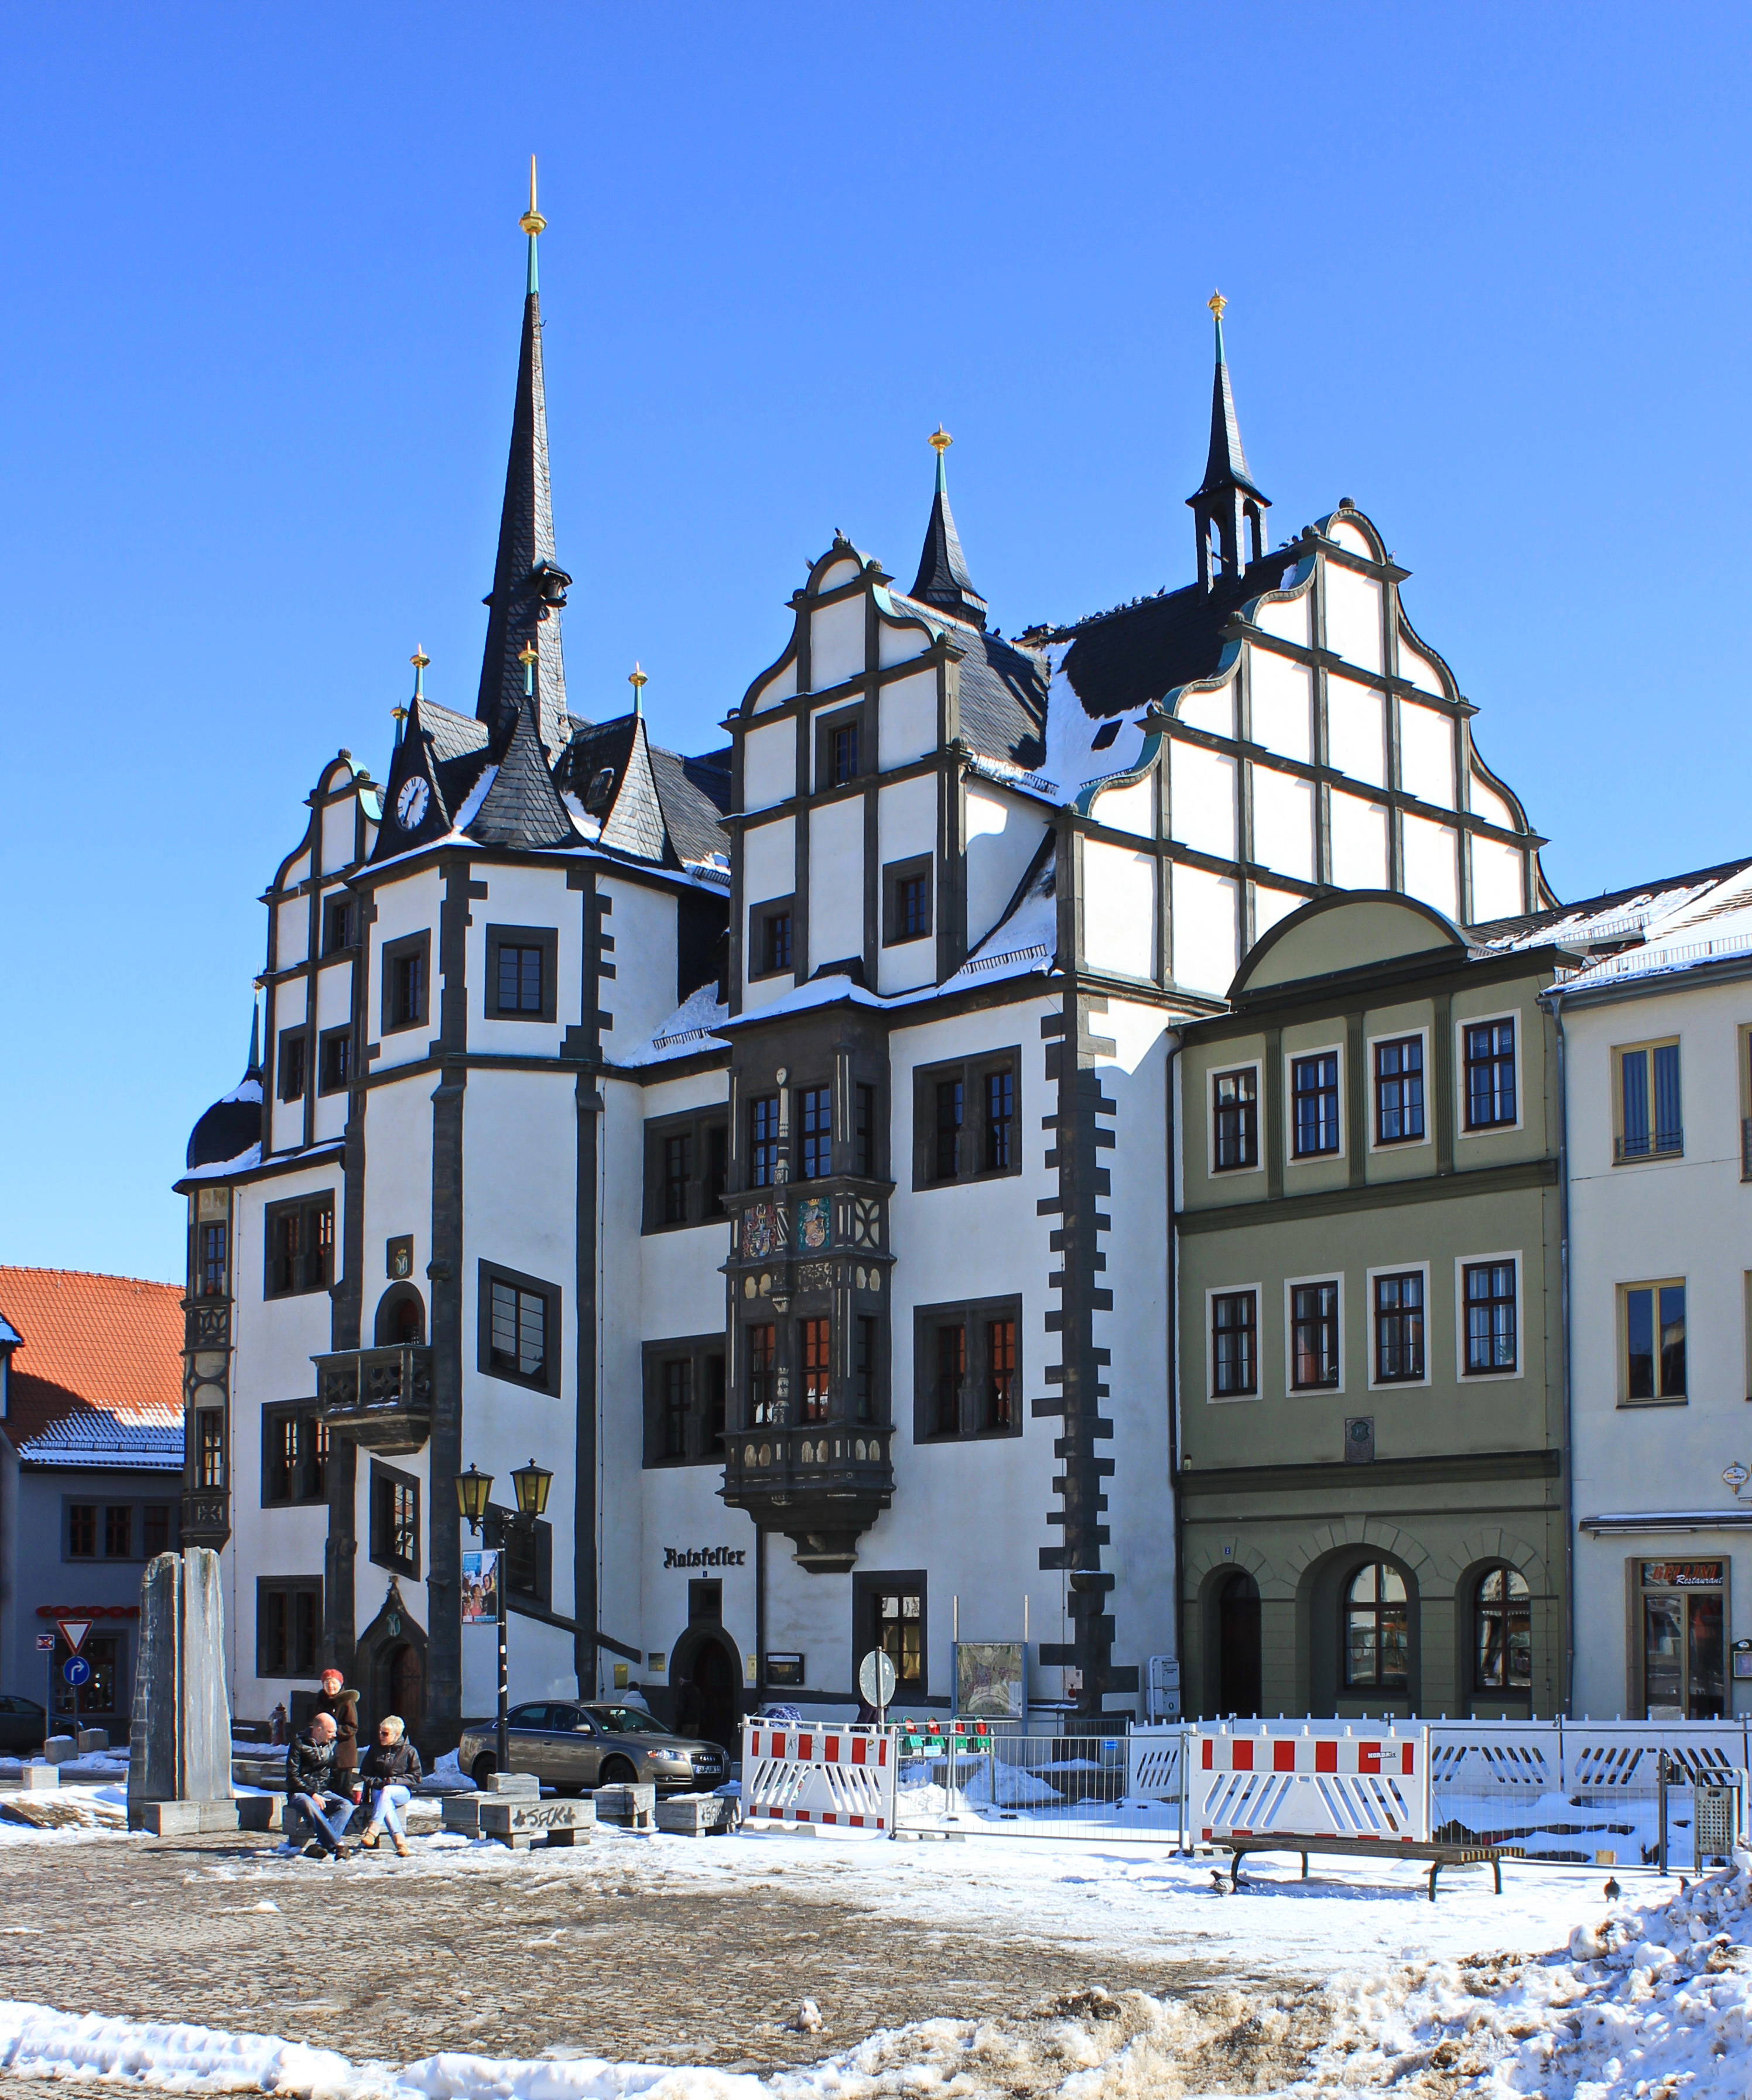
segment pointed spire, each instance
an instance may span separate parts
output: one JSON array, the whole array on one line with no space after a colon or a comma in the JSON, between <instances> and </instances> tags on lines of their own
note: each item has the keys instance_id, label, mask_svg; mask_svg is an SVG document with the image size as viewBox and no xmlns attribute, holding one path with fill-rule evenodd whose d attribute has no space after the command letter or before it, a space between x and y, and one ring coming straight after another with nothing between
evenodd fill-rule
<instances>
[{"instance_id":1,"label":"pointed spire","mask_svg":"<svg viewBox=\"0 0 1752 2100\"><path fill-rule=\"evenodd\" d=\"M1214 322L1215 353L1210 443L1203 482L1188 503L1194 510L1198 535L1200 581L1207 590L1225 576L1233 580L1266 551L1263 514L1270 503L1251 478L1241 438L1225 355L1222 319L1228 301L1215 291L1207 303Z\"/></svg>"},{"instance_id":2,"label":"pointed spire","mask_svg":"<svg viewBox=\"0 0 1752 2100\"><path fill-rule=\"evenodd\" d=\"M245 1078L258 1077L262 1070L260 1052L260 1006L252 995L252 1016L249 1056Z\"/></svg>"},{"instance_id":3,"label":"pointed spire","mask_svg":"<svg viewBox=\"0 0 1752 2100\"><path fill-rule=\"evenodd\" d=\"M417 644L416 651L409 660L417 673L412 707L417 708L423 699L423 671L431 661ZM410 709L399 705L390 710L395 723L395 742L399 746L402 739L404 726L409 717Z\"/></svg>"},{"instance_id":4,"label":"pointed spire","mask_svg":"<svg viewBox=\"0 0 1752 2100\"><path fill-rule=\"evenodd\" d=\"M529 260L513 425L492 588L487 599L489 618L476 712L488 726L496 749L507 743L514 728L523 682L516 670L519 646L533 640L540 657L538 729L550 761L569 738L559 618L571 578L554 563L539 298L536 280L536 244L546 223L535 205L535 170L532 159L531 207L519 221L528 240Z\"/></svg>"},{"instance_id":5,"label":"pointed spire","mask_svg":"<svg viewBox=\"0 0 1752 2100\"><path fill-rule=\"evenodd\" d=\"M939 607L955 616L983 629L988 608L971 583L948 498L945 456L952 439L940 426L929 440L937 453L935 492L916 580L910 594L916 600Z\"/></svg>"}]
</instances>

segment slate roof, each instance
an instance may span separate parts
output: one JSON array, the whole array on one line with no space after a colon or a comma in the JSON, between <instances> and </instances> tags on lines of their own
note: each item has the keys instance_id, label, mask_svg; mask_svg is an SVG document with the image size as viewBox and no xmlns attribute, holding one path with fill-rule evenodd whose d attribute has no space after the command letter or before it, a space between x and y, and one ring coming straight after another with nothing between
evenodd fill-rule
<instances>
[{"instance_id":1,"label":"slate roof","mask_svg":"<svg viewBox=\"0 0 1752 2100\"><path fill-rule=\"evenodd\" d=\"M527 696L520 704L510 741L476 813L466 825L467 835L483 845L529 850L573 844L577 833L554 785L536 726L534 701Z\"/></svg>"},{"instance_id":2,"label":"slate roof","mask_svg":"<svg viewBox=\"0 0 1752 2100\"><path fill-rule=\"evenodd\" d=\"M183 1295L178 1287L135 1278L39 1268L0 1268L0 1312L24 1339L11 1354L6 1417L0 1428L18 1452L38 1462L181 1467Z\"/></svg>"},{"instance_id":3,"label":"slate roof","mask_svg":"<svg viewBox=\"0 0 1752 2100\"><path fill-rule=\"evenodd\" d=\"M916 580L910 597L942 609L978 627L984 628L988 603L973 587L948 498L943 452L938 451L935 492Z\"/></svg>"},{"instance_id":4,"label":"slate roof","mask_svg":"<svg viewBox=\"0 0 1752 2100\"><path fill-rule=\"evenodd\" d=\"M232 1092L208 1109L195 1124L188 1144L185 1164L191 1170L236 1159L260 1141L263 1118L263 1091L259 1078L246 1078Z\"/></svg>"},{"instance_id":5,"label":"slate roof","mask_svg":"<svg viewBox=\"0 0 1752 2100\"><path fill-rule=\"evenodd\" d=\"M949 630L956 646L965 652L960 666L961 734L970 746L982 755L1032 771L1044 757L1047 709L1047 668L1044 659L980 627L948 616L942 608L894 592L889 594L898 611L918 612Z\"/></svg>"},{"instance_id":6,"label":"slate roof","mask_svg":"<svg viewBox=\"0 0 1752 2100\"><path fill-rule=\"evenodd\" d=\"M726 752L722 766L707 759L691 759L653 745L649 746L649 759L667 834L678 858L684 862L707 861L714 854L728 854L729 838L717 820L730 807L731 779Z\"/></svg>"},{"instance_id":7,"label":"slate roof","mask_svg":"<svg viewBox=\"0 0 1752 2100\"><path fill-rule=\"evenodd\" d=\"M1211 437L1204 479L1194 500L1237 488L1256 497L1262 504L1269 504L1251 478L1241 438L1225 353L1220 313L1216 316L1216 364L1213 383Z\"/></svg>"}]
</instances>

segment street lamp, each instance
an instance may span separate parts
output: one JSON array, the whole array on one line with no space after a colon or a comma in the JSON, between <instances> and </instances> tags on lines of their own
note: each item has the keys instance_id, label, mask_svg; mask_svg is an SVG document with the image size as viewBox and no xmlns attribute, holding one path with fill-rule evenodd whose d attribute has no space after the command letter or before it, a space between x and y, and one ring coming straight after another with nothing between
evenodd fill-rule
<instances>
[{"instance_id":1,"label":"street lamp","mask_svg":"<svg viewBox=\"0 0 1752 2100\"><path fill-rule=\"evenodd\" d=\"M507 1550L510 1532L531 1529L545 1510L553 1474L532 1459L525 1467L514 1470L511 1476L518 1507L515 1514L492 1510L490 1499L494 1476L481 1472L475 1464L454 1479L459 1508L472 1532L499 1551L494 1586L497 1636L496 1769L509 1771L508 1720Z\"/></svg>"}]
</instances>

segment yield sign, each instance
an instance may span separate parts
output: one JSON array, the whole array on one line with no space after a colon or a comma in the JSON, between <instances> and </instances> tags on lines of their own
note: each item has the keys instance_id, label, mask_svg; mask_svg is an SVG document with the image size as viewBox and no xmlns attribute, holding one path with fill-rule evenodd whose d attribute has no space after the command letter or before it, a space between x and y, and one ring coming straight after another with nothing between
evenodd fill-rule
<instances>
[{"instance_id":1,"label":"yield sign","mask_svg":"<svg viewBox=\"0 0 1752 2100\"><path fill-rule=\"evenodd\" d=\"M92 1622L89 1620L61 1618L57 1621L58 1627L70 1652L77 1655Z\"/></svg>"}]
</instances>

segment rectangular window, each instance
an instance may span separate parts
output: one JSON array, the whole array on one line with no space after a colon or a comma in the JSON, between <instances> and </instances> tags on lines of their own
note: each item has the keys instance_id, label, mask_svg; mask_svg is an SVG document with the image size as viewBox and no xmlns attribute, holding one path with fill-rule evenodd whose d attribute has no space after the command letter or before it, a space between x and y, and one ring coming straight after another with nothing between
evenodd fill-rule
<instances>
[{"instance_id":1,"label":"rectangular window","mask_svg":"<svg viewBox=\"0 0 1752 2100\"><path fill-rule=\"evenodd\" d=\"M307 1034L302 1026L280 1031L279 1039L277 1095L282 1103L302 1100L307 1090Z\"/></svg>"},{"instance_id":2,"label":"rectangular window","mask_svg":"<svg viewBox=\"0 0 1752 2100\"><path fill-rule=\"evenodd\" d=\"M552 1525L544 1519L507 1524L505 1528L507 1595L523 1597L545 1609L551 1608ZM489 1506L502 1519L514 1513L495 1506Z\"/></svg>"},{"instance_id":3,"label":"rectangular window","mask_svg":"<svg viewBox=\"0 0 1752 2100\"><path fill-rule=\"evenodd\" d=\"M683 1132L663 1139L662 1195L662 1216L665 1224L685 1224L688 1220L692 1176L693 1140L691 1132Z\"/></svg>"},{"instance_id":4,"label":"rectangular window","mask_svg":"<svg viewBox=\"0 0 1752 2100\"><path fill-rule=\"evenodd\" d=\"M705 1374L705 1453L708 1458L722 1456L726 1441L726 1358L722 1352L708 1353L703 1361Z\"/></svg>"},{"instance_id":5,"label":"rectangular window","mask_svg":"<svg viewBox=\"0 0 1752 2100\"><path fill-rule=\"evenodd\" d=\"M428 1017L430 932L421 932L386 943L382 950L382 1032L386 1033L426 1024Z\"/></svg>"},{"instance_id":6,"label":"rectangular window","mask_svg":"<svg viewBox=\"0 0 1752 2100\"><path fill-rule=\"evenodd\" d=\"M645 1124L645 1198L642 1229L645 1233L725 1221L721 1200L727 1178L728 1130L722 1114L708 1116L654 1118Z\"/></svg>"},{"instance_id":7,"label":"rectangular window","mask_svg":"<svg viewBox=\"0 0 1752 2100\"><path fill-rule=\"evenodd\" d=\"M319 1038L319 1093L330 1095L346 1091L350 1081L351 1066L351 1029L350 1025L324 1031Z\"/></svg>"},{"instance_id":8,"label":"rectangular window","mask_svg":"<svg viewBox=\"0 0 1752 2100\"><path fill-rule=\"evenodd\" d=\"M96 1558L98 1531L98 1509L96 1505L73 1503L68 1505L68 1557L79 1559Z\"/></svg>"},{"instance_id":9,"label":"rectangular window","mask_svg":"<svg viewBox=\"0 0 1752 2100\"><path fill-rule=\"evenodd\" d=\"M1294 1286L1292 1290L1292 1386L1298 1390L1335 1389L1339 1385L1339 1285L1335 1280Z\"/></svg>"},{"instance_id":10,"label":"rectangular window","mask_svg":"<svg viewBox=\"0 0 1752 2100\"><path fill-rule=\"evenodd\" d=\"M416 1478L373 1460L371 1469L369 1558L376 1564L409 1576L419 1574L419 1485Z\"/></svg>"},{"instance_id":11,"label":"rectangular window","mask_svg":"<svg viewBox=\"0 0 1752 2100\"><path fill-rule=\"evenodd\" d=\"M935 1119L933 1180L955 1180L959 1172L961 1131L964 1119L964 1084L960 1076L953 1079L938 1082L935 1090Z\"/></svg>"},{"instance_id":12,"label":"rectangular window","mask_svg":"<svg viewBox=\"0 0 1752 2100\"><path fill-rule=\"evenodd\" d=\"M766 1425L774 1421L774 1379L775 1331L772 1323L757 1323L745 1328L748 1423L751 1427Z\"/></svg>"},{"instance_id":13,"label":"rectangular window","mask_svg":"<svg viewBox=\"0 0 1752 2100\"><path fill-rule=\"evenodd\" d=\"M1421 1270L1376 1277L1373 1282L1376 1383L1421 1382L1425 1375L1424 1277Z\"/></svg>"},{"instance_id":14,"label":"rectangular window","mask_svg":"<svg viewBox=\"0 0 1752 2100\"><path fill-rule=\"evenodd\" d=\"M919 1442L1021 1435L1023 1428L1021 1299L1012 1298L915 1308L914 1436Z\"/></svg>"},{"instance_id":15,"label":"rectangular window","mask_svg":"<svg viewBox=\"0 0 1752 2100\"><path fill-rule=\"evenodd\" d=\"M206 1298L223 1298L227 1294L228 1239L227 1223L205 1223L197 1229L197 1287L201 1295Z\"/></svg>"},{"instance_id":16,"label":"rectangular window","mask_svg":"<svg viewBox=\"0 0 1752 2100\"><path fill-rule=\"evenodd\" d=\"M309 1407L271 1405L262 1410L263 1455L262 1504L266 1507L305 1504L324 1502L327 1493L326 1465L329 1451L329 1427L316 1410Z\"/></svg>"},{"instance_id":17,"label":"rectangular window","mask_svg":"<svg viewBox=\"0 0 1752 2100\"><path fill-rule=\"evenodd\" d=\"M818 717L814 722L816 791L822 793L856 780L862 774L861 708L855 705L831 716Z\"/></svg>"},{"instance_id":18,"label":"rectangular window","mask_svg":"<svg viewBox=\"0 0 1752 2100\"><path fill-rule=\"evenodd\" d=\"M1425 1134L1423 1044L1420 1035L1375 1045L1376 1143L1382 1145L1422 1140Z\"/></svg>"},{"instance_id":19,"label":"rectangular window","mask_svg":"<svg viewBox=\"0 0 1752 2100\"><path fill-rule=\"evenodd\" d=\"M984 1075L984 1171L990 1173L1007 1171L1013 1162L1015 1115L1013 1072L1008 1066L987 1071Z\"/></svg>"},{"instance_id":20,"label":"rectangular window","mask_svg":"<svg viewBox=\"0 0 1752 2100\"><path fill-rule=\"evenodd\" d=\"M725 1423L725 1362L722 1335L708 1335L646 1343L643 1351L645 1424L643 1462L647 1468L722 1462Z\"/></svg>"},{"instance_id":21,"label":"rectangular window","mask_svg":"<svg viewBox=\"0 0 1752 2100\"><path fill-rule=\"evenodd\" d=\"M779 1100L776 1095L756 1096L749 1102L750 1164L749 1185L757 1188L774 1186L778 1180L779 1150Z\"/></svg>"},{"instance_id":22,"label":"rectangular window","mask_svg":"<svg viewBox=\"0 0 1752 2100\"><path fill-rule=\"evenodd\" d=\"M223 1489L225 1486L224 1410L218 1408L205 1408L194 1410L196 1485L202 1489Z\"/></svg>"},{"instance_id":23,"label":"rectangular window","mask_svg":"<svg viewBox=\"0 0 1752 2100\"><path fill-rule=\"evenodd\" d=\"M722 1199L726 1186L728 1171L728 1126L724 1121L714 1120L704 1126L706 1163L702 1189L701 1221L706 1223L722 1222L723 1215Z\"/></svg>"},{"instance_id":24,"label":"rectangular window","mask_svg":"<svg viewBox=\"0 0 1752 2100\"><path fill-rule=\"evenodd\" d=\"M486 929L487 968L485 1012L491 1017L516 1020L553 1021L556 1017L558 930L536 927L489 924Z\"/></svg>"},{"instance_id":25,"label":"rectangular window","mask_svg":"<svg viewBox=\"0 0 1752 2100\"><path fill-rule=\"evenodd\" d=\"M325 899L323 911L322 932L322 952L326 956L345 950L354 945L355 910L353 899L345 895Z\"/></svg>"},{"instance_id":26,"label":"rectangular window","mask_svg":"<svg viewBox=\"0 0 1752 2100\"><path fill-rule=\"evenodd\" d=\"M854 1172L866 1178L874 1178L876 1170L875 1088L866 1083L854 1086Z\"/></svg>"},{"instance_id":27,"label":"rectangular window","mask_svg":"<svg viewBox=\"0 0 1752 2100\"><path fill-rule=\"evenodd\" d=\"M1680 1098L1679 1045L1675 1042L1617 1050L1613 1053L1618 1067L1618 1125L1615 1145L1615 1162L1682 1154L1684 1148Z\"/></svg>"},{"instance_id":28,"label":"rectangular window","mask_svg":"<svg viewBox=\"0 0 1752 2100\"><path fill-rule=\"evenodd\" d=\"M1678 1400L1687 1396L1686 1286L1682 1280L1626 1286L1621 1290L1622 1369L1620 1389L1627 1401Z\"/></svg>"},{"instance_id":29,"label":"rectangular window","mask_svg":"<svg viewBox=\"0 0 1752 2100\"><path fill-rule=\"evenodd\" d=\"M897 1679L896 1701L920 1701L926 1696L925 1576L911 1573L905 1575L854 1574L855 1636L859 1655L873 1647L885 1652L894 1665Z\"/></svg>"},{"instance_id":30,"label":"rectangular window","mask_svg":"<svg viewBox=\"0 0 1752 2100\"><path fill-rule=\"evenodd\" d=\"M858 725L854 721L835 726L831 732L831 784L841 785L857 778L859 773L859 740Z\"/></svg>"},{"instance_id":31,"label":"rectangular window","mask_svg":"<svg viewBox=\"0 0 1752 2100\"><path fill-rule=\"evenodd\" d=\"M318 1674L322 1620L322 1586L320 1578L258 1579L256 1675L269 1679L315 1679Z\"/></svg>"},{"instance_id":32,"label":"rectangular window","mask_svg":"<svg viewBox=\"0 0 1752 2100\"><path fill-rule=\"evenodd\" d=\"M885 947L929 938L933 929L933 862L930 854L921 854L903 861L887 864L883 870L882 902L883 914L882 937Z\"/></svg>"},{"instance_id":33,"label":"rectangular window","mask_svg":"<svg viewBox=\"0 0 1752 2100\"><path fill-rule=\"evenodd\" d=\"M922 1189L1018 1172L1021 1167L1020 1056L1015 1050L965 1061L914 1069L915 1186Z\"/></svg>"},{"instance_id":34,"label":"rectangular window","mask_svg":"<svg viewBox=\"0 0 1752 2100\"><path fill-rule=\"evenodd\" d=\"M809 1318L800 1322L803 1372L802 1420L810 1423L827 1420L829 1413L831 1374L831 1322L825 1318Z\"/></svg>"},{"instance_id":35,"label":"rectangular window","mask_svg":"<svg viewBox=\"0 0 1752 2100\"><path fill-rule=\"evenodd\" d=\"M271 1299L329 1289L333 1282L333 1197L328 1193L267 1206L263 1216L266 1256L265 1296Z\"/></svg>"},{"instance_id":36,"label":"rectangular window","mask_svg":"<svg viewBox=\"0 0 1752 2100\"><path fill-rule=\"evenodd\" d=\"M132 1558L134 1511L130 1505L109 1505L104 1509L104 1551L105 1558L127 1559Z\"/></svg>"},{"instance_id":37,"label":"rectangular window","mask_svg":"<svg viewBox=\"0 0 1752 2100\"><path fill-rule=\"evenodd\" d=\"M1258 1389L1257 1292L1248 1290L1214 1294L1211 1299L1212 1390L1216 1396L1228 1397L1256 1394Z\"/></svg>"},{"instance_id":38,"label":"rectangular window","mask_svg":"<svg viewBox=\"0 0 1752 2100\"><path fill-rule=\"evenodd\" d=\"M961 1432L962 1400L966 1376L966 1328L958 1322L938 1327L935 1331L935 1374L933 1410L935 1435L957 1436Z\"/></svg>"},{"instance_id":39,"label":"rectangular window","mask_svg":"<svg viewBox=\"0 0 1752 2100\"><path fill-rule=\"evenodd\" d=\"M561 1384L562 1294L558 1286L483 1261L479 1264L479 1300L477 1313L477 1368L483 1374L558 1395Z\"/></svg>"},{"instance_id":40,"label":"rectangular window","mask_svg":"<svg viewBox=\"0 0 1752 2100\"><path fill-rule=\"evenodd\" d=\"M1480 1130L1513 1125L1518 1118L1515 1065L1515 1023L1512 1018L1466 1026L1463 1033L1465 1079L1466 1124L1467 1130Z\"/></svg>"},{"instance_id":41,"label":"rectangular window","mask_svg":"<svg viewBox=\"0 0 1752 2100\"><path fill-rule=\"evenodd\" d=\"M1642 1690L1644 1716L1653 1719L1720 1720L1731 1710L1725 1619L1727 1563L1719 1560L1644 1561L1638 1565L1643 1617Z\"/></svg>"},{"instance_id":42,"label":"rectangular window","mask_svg":"<svg viewBox=\"0 0 1752 2100\"><path fill-rule=\"evenodd\" d=\"M148 1560L175 1548L177 1532L174 1520L174 1506L169 1503L149 1503L142 1507L142 1555Z\"/></svg>"},{"instance_id":43,"label":"rectangular window","mask_svg":"<svg viewBox=\"0 0 1752 2100\"><path fill-rule=\"evenodd\" d=\"M1516 1264L1511 1260L1464 1265L1462 1272L1465 1320L1465 1370L1467 1375L1499 1374L1515 1371L1518 1361Z\"/></svg>"},{"instance_id":44,"label":"rectangular window","mask_svg":"<svg viewBox=\"0 0 1752 2100\"><path fill-rule=\"evenodd\" d=\"M1338 1072L1339 1059L1335 1051L1292 1060L1293 1156L1299 1158L1333 1154L1339 1150Z\"/></svg>"},{"instance_id":45,"label":"rectangular window","mask_svg":"<svg viewBox=\"0 0 1752 2100\"><path fill-rule=\"evenodd\" d=\"M1251 1068L1213 1074L1214 1167L1219 1171L1251 1168L1258 1165L1257 1073Z\"/></svg>"},{"instance_id":46,"label":"rectangular window","mask_svg":"<svg viewBox=\"0 0 1752 2100\"><path fill-rule=\"evenodd\" d=\"M1014 1320L1004 1319L985 1323L984 1390L985 1393L983 1428L991 1432L1008 1432L1014 1423L1017 1398L1015 1389L1016 1361L1016 1330Z\"/></svg>"},{"instance_id":47,"label":"rectangular window","mask_svg":"<svg viewBox=\"0 0 1752 2100\"><path fill-rule=\"evenodd\" d=\"M792 898L773 900L751 908L748 951L749 977L756 978L788 973L793 969Z\"/></svg>"},{"instance_id":48,"label":"rectangular window","mask_svg":"<svg viewBox=\"0 0 1752 2100\"><path fill-rule=\"evenodd\" d=\"M854 1330L854 1418L858 1423L869 1423L876 1419L876 1372L878 1323L873 1317L860 1316L856 1318Z\"/></svg>"},{"instance_id":49,"label":"rectangular window","mask_svg":"<svg viewBox=\"0 0 1752 2100\"><path fill-rule=\"evenodd\" d=\"M664 1457L672 1461L684 1458L688 1455L688 1432L691 1402L692 1365L690 1359L670 1360L663 1365L663 1423Z\"/></svg>"},{"instance_id":50,"label":"rectangular window","mask_svg":"<svg viewBox=\"0 0 1752 2100\"><path fill-rule=\"evenodd\" d=\"M831 1088L822 1087L798 1090L797 1104L801 1136L801 1178L806 1180L825 1177L832 1172L832 1122Z\"/></svg>"}]
</instances>

